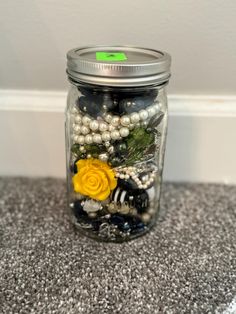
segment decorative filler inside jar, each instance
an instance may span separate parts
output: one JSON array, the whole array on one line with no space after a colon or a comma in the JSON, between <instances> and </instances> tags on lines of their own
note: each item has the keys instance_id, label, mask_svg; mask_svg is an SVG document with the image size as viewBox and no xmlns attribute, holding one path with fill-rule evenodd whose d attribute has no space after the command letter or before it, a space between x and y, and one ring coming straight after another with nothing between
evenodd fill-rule
<instances>
[{"instance_id":1,"label":"decorative filler inside jar","mask_svg":"<svg viewBox=\"0 0 236 314\"><path fill-rule=\"evenodd\" d=\"M168 54L159 51L141 48L125 47L102 47L76 48L68 52L68 62L67 73L71 83L66 114L67 175L68 187L68 200L76 226L88 236L105 241L121 242L142 235L154 225L159 208L161 183L167 123L167 102L165 87L169 78L170 58Z\"/></svg>"}]
</instances>

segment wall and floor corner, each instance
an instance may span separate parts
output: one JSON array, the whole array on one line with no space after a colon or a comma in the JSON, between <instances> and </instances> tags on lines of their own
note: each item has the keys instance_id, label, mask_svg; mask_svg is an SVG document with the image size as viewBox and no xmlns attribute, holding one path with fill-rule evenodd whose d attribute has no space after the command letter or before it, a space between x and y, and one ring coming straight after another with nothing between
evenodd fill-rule
<instances>
[{"instance_id":1,"label":"wall and floor corner","mask_svg":"<svg viewBox=\"0 0 236 314\"><path fill-rule=\"evenodd\" d=\"M170 113L164 176L167 181L215 182L236 183L236 173L235 169L236 151L234 146L236 130L236 97L231 96L227 97L200 96L186 95L169 95L169 109ZM3 90L0 93L0 145L1 149L0 160L0 175L42 176L65 177L64 126L64 112L66 101L66 92Z\"/></svg>"}]
</instances>

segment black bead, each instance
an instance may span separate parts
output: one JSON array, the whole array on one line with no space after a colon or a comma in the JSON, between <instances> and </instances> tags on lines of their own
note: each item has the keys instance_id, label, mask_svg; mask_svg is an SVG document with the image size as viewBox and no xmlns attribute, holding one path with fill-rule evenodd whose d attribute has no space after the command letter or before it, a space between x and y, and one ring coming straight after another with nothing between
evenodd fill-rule
<instances>
[{"instance_id":1,"label":"black bead","mask_svg":"<svg viewBox=\"0 0 236 314\"><path fill-rule=\"evenodd\" d=\"M78 171L76 163L77 163L79 159L76 159L71 168L72 171L74 171L72 172L76 174Z\"/></svg>"},{"instance_id":2,"label":"black bead","mask_svg":"<svg viewBox=\"0 0 236 314\"><path fill-rule=\"evenodd\" d=\"M113 224L119 226L117 227L121 227L124 223L125 221L124 217L120 216L122 215L115 215L117 214L111 216L113 217L110 218L110 222Z\"/></svg>"},{"instance_id":3,"label":"black bead","mask_svg":"<svg viewBox=\"0 0 236 314\"><path fill-rule=\"evenodd\" d=\"M95 231L99 231L100 225L101 225L101 221L96 220L92 220L94 221L91 221L93 230Z\"/></svg>"},{"instance_id":4,"label":"black bead","mask_svg":"<svg viewBox=\"0 0 236 314\"><path fill-rule=\"evenodd\" d=\"M116 156L115 157L115 153L114 155L110 156L109 161L113 167L119 166L123 161L124 160L120 158Z\"/></svg>"},{"instance_id":5,"label":"black bead","mask_svg":"<svg viewBox=\"0 0 236 314\"><path fill-rule=\"evenodd\" d=\"M138 232L142 232L145 227L144 223L142 222L140 218L136 217L127 216L126 221L129 225L130 226L131 234L138 233Z\"/></svg>"},{"instance_id":6,"label":"black bead","mask_svg":"<svg viewBox=\"0 0 236 314\"><path fill-rule=\"evenodd\" d=\"M154 97L152 96L144 96L142 97L137 97L125 99L121 100L119 104L119 110L120 114L124 113L128 113L137 112L148 107L149 106L154 102Z\"/></svg>"},{"instance_id":7,"label":"black bead","mask_svg":"<svg viewBox=\"0 0 236 314\"><path fill-rule=\"evenodd\" d=\"M133 226L133 228L131 230L131 234L136 234L142 232L144 232L142 231L146 228L145 227L144 223L140 221L141 222L136 222Z\"/></svg>"},{"instance_id":8,"label":"black bead","mask_svg":"<svg viewBox=\"0 0 236 314\"><path fill-rule=\"evenodd\" d=\"M120 179L119 177L118 182L118 184L117 185L123 189L127 191L133 191L138 189L138 187L136 183L131 179ZM130 194L132 194L131 192Z\"/></svg>"},{"instance_id":9,"label":"black bead","mask_svg":"<svg viewBox=\"0 0 236 314\"><path fill-rule=\"evenodd\" d=\"M128 149L127 144L128 143L124 142L123 142L120 141L116 142L113 144L115 153L117 157L121 157L119 158L126 156L128 152L127 149Z\"/></svg>"},{"instance_id":10,"label":"black bead","mask_svg":"<svg viewBox=\"0 0 236 314\"><path fill-rule=\"evenodd\" d=\"M86 213L83 209L83 207L80 200L76 200L74 203L73 212L75 216L78 220L78 221L83 220L88 220L85 218L88 218L87 211Z\"/></svg>"},{"instance_id":11,"label":"black bead","mask_svg":"<svg viewBox=\"0 0 236 314\"><path fill-rule=\"evenodd\" d=\"M127 221L119 228L123 231L126 232L130 230L130 225Z\"/></svg>"},{"instance_id":12,"label":"black bead","mask_svg":"<svg viewBox=\"0 0 236 314\"><path fill-rule=\"evenodd\" d=\"M131 231L131 233L137 233L142 231L145 227L144 223L137 217L122 215L114 214L110 219L110 223L111 223L117 226L120 231L126 232Z\"/></svg>"},{"instance_id":13,"label":"black bead","mask_svg":"<svg viewBox=\"0 0 236 314\"><path fill-rule=\"evenodd\" d=\"M78 89L81 93L82 95L86 96L90 96L94 94L94 90L90 88L80 87L82 86L78 87Z\"/></svg>"},{"instance_id":14,"label":"black bead","mask_svg":"<svg viewBox=\"0 0 236 314\"><path fill-rule=\"evenodd\" d=\"M146 191L142 189L141 189L137 191L139 192L137 193L135 193L134 200L134 207L137 209L138 213L142 213L146 211L149 206L149 199L148 195Z\"/></svg>"},{"instance_id":15,"label":"black bead","mask_svg":"<svg viewBox=\"0 0 236 314\"><path fill-rule=\"evenodd\" d=\"M95 96L91 96L87 97L84 96L80 97L77 104L79 108L82 112L86 113L95 118L100 115L102 114L102 110L101 105L99 102L99 98Z\"/></svg>"},{"instance_id":16,"label":"black bead","mask_svg":"<svg viewBox=\"0 0 236 314\"><path fill-rule=\"evenodd\" d=\"M129 230L130 230L130 225L127 220L128 217L123 215L115 214L110 218L110 223L115 225L117 226L119 230L126 232Z\"/></svg>"}]
</instances>

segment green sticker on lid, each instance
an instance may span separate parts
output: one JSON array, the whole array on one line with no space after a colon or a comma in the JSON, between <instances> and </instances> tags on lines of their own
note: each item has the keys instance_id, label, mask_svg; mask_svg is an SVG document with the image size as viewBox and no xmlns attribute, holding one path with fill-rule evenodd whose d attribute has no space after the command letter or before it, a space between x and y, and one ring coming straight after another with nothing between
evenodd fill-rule
<instances>
[{"instance_id":1,"label":"green sticker on lid","mask_svg":"<svg viewBox=\"0 0 236 314\"><path fill-rule=\"evenodd\" d=\"M121 52L104 52L98 51L100 52L96 52L96 60L99 61L123 61L127 60L125 53Z\"/></svg>"}]
</instances>

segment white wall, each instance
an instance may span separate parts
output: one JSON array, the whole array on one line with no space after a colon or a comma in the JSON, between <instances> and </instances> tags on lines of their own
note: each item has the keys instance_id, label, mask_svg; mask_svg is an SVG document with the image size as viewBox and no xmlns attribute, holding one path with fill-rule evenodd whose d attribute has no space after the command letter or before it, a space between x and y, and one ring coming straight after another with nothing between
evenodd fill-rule
<instances>
[{"instance_id":1,"label":"white wall","mask_svg":"<svg viewBox=\"0 0 236 314\"><path fill-rule=\"evenodd\" d=\"M173 64L172 68L173 76L169 89L170 93L187 94L235 94L236 62L236 0L230 0L125 0L114 1L106 0L1 0L0 8L0 88L58 90L66 88L65 64L65 55L68 49L78 46L97 44L130 44L158 48L170 52L173 58Z\"/></svg>"}]
</instances>

